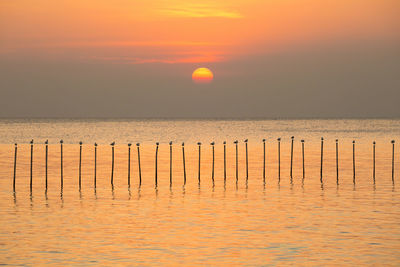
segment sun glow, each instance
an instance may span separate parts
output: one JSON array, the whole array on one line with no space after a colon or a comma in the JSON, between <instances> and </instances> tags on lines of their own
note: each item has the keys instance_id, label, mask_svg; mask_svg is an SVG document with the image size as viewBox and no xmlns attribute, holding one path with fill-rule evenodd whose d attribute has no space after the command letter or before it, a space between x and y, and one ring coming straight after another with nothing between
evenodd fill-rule
<instances>
[{"instance_id":1,"label":"sun glow","mask_svg":"<svg viewBox=\"0 0 400 267\"><path fill-rule=\"evenodd\" d=\"M206 68L202 67L204 68L197 68L192 74L192 80L197 83L210 83L213 79L214 76L210 69Z\"/></svg>"}]
</instances>

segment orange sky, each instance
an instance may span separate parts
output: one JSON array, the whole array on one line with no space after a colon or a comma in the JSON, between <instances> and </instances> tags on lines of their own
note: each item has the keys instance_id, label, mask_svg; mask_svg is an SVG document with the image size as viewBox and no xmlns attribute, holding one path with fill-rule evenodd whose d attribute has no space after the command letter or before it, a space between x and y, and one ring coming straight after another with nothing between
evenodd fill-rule
<instances>
[{"instance_id":1,"label":"orange sky","mask_svg":"<svg viewBox=\"0 0 400 267\"><path fill-rule=\"evenodd\" d=\"M100 61L129 64L156 63L200 63L228 61L233 58L250 54L267 53L282 50L295 49L299 46L356 40L387 40L398 39L400 30L398 14L400 2L396 0L266 0L197 1L187 0L149 0L145 1L123 0L78 0L20 0L16 1L1 1L0 6L0 53L4 56L36 56L58 60L66 58L78 61Z\"/></svg>"},{"instance_id":2,"label":"orange sky","mask_svg":"<svg viewBox=\"0 0 400 267\"><path fill-rule=\"evenodd\" d=\"M247 118L254 117L400 117L398 104L400 83L400 0L164 0L0 0L0 109L0 116L19 117L211 117ZM197 84L192 81L192 71L202 67L209 68L214 75L211 83Z\"/></svg>"}]
</instances>

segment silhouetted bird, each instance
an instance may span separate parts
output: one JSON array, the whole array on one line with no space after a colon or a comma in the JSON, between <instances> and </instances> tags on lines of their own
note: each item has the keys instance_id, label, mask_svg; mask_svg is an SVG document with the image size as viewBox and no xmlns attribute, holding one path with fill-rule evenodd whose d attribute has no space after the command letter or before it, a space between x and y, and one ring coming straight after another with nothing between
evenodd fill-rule
<instances>
[{"instance_id":1,"label":"silhouetted bird","mask_svg":"<svg viewBox=\"0 0 400 267\"><path fill-rule=\"evenodd\" d=\"M114 146L115 144L115 142L113 142L109 145Z\"/></svg>"},{"instance_id":2,"label":"silhouetted bird","mask_svg":"<svg viewBox=\"0 0 400 267\"><path fill-rule=\"evenodd\" d=\"M170 140L169 145L172 145L172 141L171 142Z\"/></svg>"},{"instance_id":3,"label":"silhouetted bird","mask_svg":"<svg viewBox=\"0 0 400 267\"><path fill-rule=\"evenodd\" d=\"M47 141L46 139L45 144L48 144L48 140Z\"/></svg>"},{"instance_id":4,"label":"silhouetted bird","mask_svg":"<svg viewBox=\"0 0 400 267\"><path fill-rule=\"evenodd\" d=\"M34 142L33 138L30 142L30 144L33 144Z\"/></svg>"},{"instance_id":5,"label":"silhouetted bird","mask_svg":"<svg viewBox=\"0 0 400 267\"><path fill-rule=\"evenodd\" d=\"M131 143L128 143L129 148L131 145Z\"/></svg>"}]
</instances>

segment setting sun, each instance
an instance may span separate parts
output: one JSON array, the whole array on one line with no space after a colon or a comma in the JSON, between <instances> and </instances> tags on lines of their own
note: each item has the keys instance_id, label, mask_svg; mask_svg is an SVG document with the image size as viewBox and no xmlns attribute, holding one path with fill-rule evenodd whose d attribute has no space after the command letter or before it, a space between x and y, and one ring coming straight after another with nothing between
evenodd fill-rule
<instances>
[{"instance_id":1,"label":"setting sun","mask_svg":"<svg viewBox=\"0 0 400 267\"><path fill-rule=\"evenodd\" d=\"M192 74L192 80L197 83L210 83L213 79L214 76L210 69L206 68L197 68Z\"/></svg>"}]
</instances>

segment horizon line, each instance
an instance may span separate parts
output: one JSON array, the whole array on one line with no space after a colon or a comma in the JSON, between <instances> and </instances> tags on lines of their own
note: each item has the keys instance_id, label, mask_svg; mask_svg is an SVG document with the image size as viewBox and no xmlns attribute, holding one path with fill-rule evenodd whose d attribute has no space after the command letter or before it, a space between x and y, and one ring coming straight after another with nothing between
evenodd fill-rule
<instances>
[{"instance_id":1,"label":"horizon line","mask_svg":"<svg viewBox=\"0 0 400 267\"><path fill-rule=\"evenodd\" d=\"M343 119L352 120L399 120L400 117L392 116L379 116L373 117L365 116L350 116L346 117L342 116L325 116L321 117L309 116L301 116L297 117L287 116L278 117L274 116L268 117L259 116L239 117L230 117L218 116L212 117L208 116L202 117L198 116L188 117L178 117L172 116L168 117L156 116L125 117L116 117L112 116L108 117L102 116L89 116L85 117L71 116L53 116L55 117L47 116L48 117L42 116L10 116L8 117L4 116L0 116L0 120L66 120L213 120L217 121L230 120L234 121L235 120L241 121L252 120L345 120Z\"/></svg>"}]
</instances>

